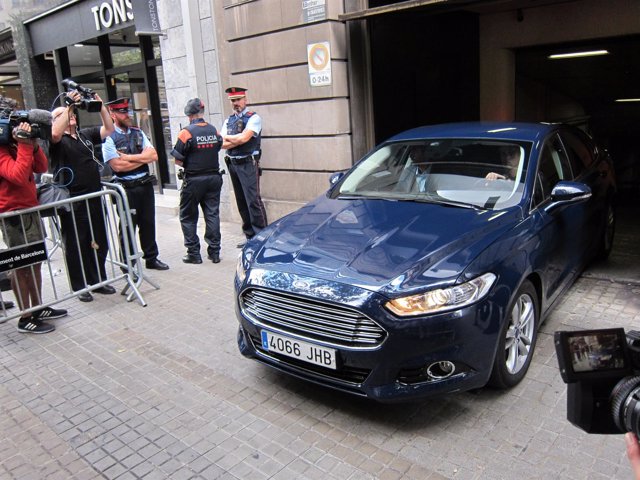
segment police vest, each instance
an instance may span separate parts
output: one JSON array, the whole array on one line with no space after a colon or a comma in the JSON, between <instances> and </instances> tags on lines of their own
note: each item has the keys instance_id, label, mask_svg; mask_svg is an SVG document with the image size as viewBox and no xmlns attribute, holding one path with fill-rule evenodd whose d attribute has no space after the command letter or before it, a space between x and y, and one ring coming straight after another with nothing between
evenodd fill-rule
<instances>
[{"instance_id":1,"label":"police vest","mask_svg":"<svg viewBox=\"0 0 640 480\"><path fill-rule=\"evenodd\" d=\"M121 133L115 130L110 136L114 143L117 150L122 153L131 154L138 154L142 152L143 140L142 131L138 128L130 126L127 133ZM143 164L132 171L114 172L115 177L125 177L139 173L149 173L149 168L147 164Z\"/></svg>"},{"instance_id":2,"label":"police vest","mask_svg":"<svg viewBox=\"0 0 640 480\"><path fill-rule=\"evenodd\" d=\"M189 146L184 159L183 163L186 175L214 173L219 171L218 154L221 148L222 140L215 127L207 123L202 119L196 119L191 124L184 128L191 136L187 141Z\"/></svg>"},{"instance_id":3,"label":"police vest","mask_svg":"<svg viewBox=\"0 0 640 480\"><path fill-rule=\"evenodd\" d=\"M261 138L261 132L252 137L250 140L244 144L227 151L227 155L234 157L246 157L260 150ZM247 111L239 117L235 115L230 116L227 122L227 134L230 135L238 134L243 132L248 122L249 118L255 114L255 112Z\"/></svg>"}]
</instances>

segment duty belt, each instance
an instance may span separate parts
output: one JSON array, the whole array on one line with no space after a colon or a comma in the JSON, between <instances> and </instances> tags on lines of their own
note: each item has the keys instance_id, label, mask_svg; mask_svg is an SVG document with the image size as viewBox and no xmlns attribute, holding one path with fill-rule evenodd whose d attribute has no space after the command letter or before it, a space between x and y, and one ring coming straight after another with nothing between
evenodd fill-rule
<instances>
[{"instance_id":1,"label":"duty belt","mask_svg":"<svg viewBox=\"0 0 640 480\"><path fill-rule=\"evenodd\" d=\"M133 188L139 186L144 185L153 181L153 177L150 175L146 176L138 179L130 180L117 179L117 183L121 184L125 189Z\"/></svg>"},{"instance_id":2,"label":"duty belt","mask_svg":"<svg viewBox=\"0 0 640 480\"><path fill-rule=\"evenodd\" d=\"M211 175L217 175L221 174L219 170L209 170L211 171L199 172L186 172L185 170L185 177L195 177Z\"/></svg>"},{"instance_id":3,"label":"duty belt","mask_svg":"<svg viewBox=\"0 0 640 480\"><path fill-rule=\"evenodd\" d=\"M249 162L255 158L255 156L253 155L248 155L250 156L236 158L227 156L225 156L225 160L230 163L236 165L240 165Z\"/></svg>"}]
</instances>

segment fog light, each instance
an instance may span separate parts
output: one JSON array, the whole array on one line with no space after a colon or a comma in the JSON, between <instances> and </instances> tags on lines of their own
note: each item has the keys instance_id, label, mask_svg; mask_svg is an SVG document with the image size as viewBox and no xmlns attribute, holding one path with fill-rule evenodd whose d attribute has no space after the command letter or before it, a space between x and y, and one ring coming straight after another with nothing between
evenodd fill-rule
<instances>
[{"instance_id":1,"label":"fog light","mask_svg":"<svg viewBox=\"0 0 640 480\"><path fill-rule=\"evenodd\" d=\"M455 371L455 366L452 362L448 361L440 361L431 364L427 368L427 372L429 376L433 379L442 379L447 378L452 375Z\"/></svg>"}]
</instances>

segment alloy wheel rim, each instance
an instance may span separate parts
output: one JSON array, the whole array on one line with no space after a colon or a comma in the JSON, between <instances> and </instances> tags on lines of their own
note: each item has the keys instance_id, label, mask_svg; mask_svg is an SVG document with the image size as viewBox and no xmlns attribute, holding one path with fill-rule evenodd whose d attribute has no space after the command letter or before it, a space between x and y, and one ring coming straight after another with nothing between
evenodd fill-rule
<instances>
[{"instance_id":1,"label":"alloy wheel rim","mask_svg":"<svg viewBox=\"0 0 640 480\"><path fill-rule=\"evenodd\" d=\"M505 350L506 367L508 372L513 375L521 371L530 355L534 332L535 324L535 312L533 302L529 295L522 294L515 303L509 319L509 326L506 333Z\"/></svg>"}]
</instances>

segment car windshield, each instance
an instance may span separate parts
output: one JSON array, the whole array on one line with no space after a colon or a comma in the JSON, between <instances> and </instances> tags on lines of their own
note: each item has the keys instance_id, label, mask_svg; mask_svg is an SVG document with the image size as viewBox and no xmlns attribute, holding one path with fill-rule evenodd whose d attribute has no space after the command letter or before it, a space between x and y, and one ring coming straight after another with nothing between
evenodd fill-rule
<instances>
[{"instance_id":1,"label":"car windshield","mask_svg":"<svg viewBox=\"0 0 640 480\"><path fill-rule=\"evenodd\" d=\"M451 205L471 206L486 209L503 209L517 204L522 200L528 155L532 147L526 141L522 143L479 139L430 139L421 141L389 143L374 151L346 174L332 194L334 198L355 197L369 197L393 200L443 203Z\"/></svg>"}]
</instances>

